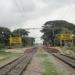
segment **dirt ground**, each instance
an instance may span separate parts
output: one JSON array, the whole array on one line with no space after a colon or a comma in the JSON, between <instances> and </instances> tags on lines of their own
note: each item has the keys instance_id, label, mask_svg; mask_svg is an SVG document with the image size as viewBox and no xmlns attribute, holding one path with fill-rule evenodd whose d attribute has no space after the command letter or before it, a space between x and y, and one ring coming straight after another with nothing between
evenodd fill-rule
<instances>
[{"instance_id":1,"label":"dirt ground","mask_svg":"<svg viewBox=\"0 0 75 75\"><path fill-rule=\"evenodd\" d=\"M27 49L29 48L17 48L15 49L7 49L6 52L10 52L14 54L15 52L15 56L10 56L10 57L3 60L1 60L2 59L5 57L0 57L0 62L0 67L10 62L23 55L23 54L26 50ZM30 48L32 48L31 46Z\"/></svg>"},{"instance_id":2,"label":"dirt ground","mask_svg":"<svg viewBox=\"0 0 75 75\"><path fill-rule=\"evenodd\" d=\"M13 49L7 49L6 52L18 53L24 53L27 48L17 48Z\"/></svg>"},{"instance_id":3,"label":"dirt ground","mask_svg":"<svg viewBox=\"0 0 75 75\"><path fill-rule=\"evenodd\" d=\"M11 55L8 57L7 58L3 57L0 56L0 67L10 62L23 55L24 51L28 48L21 48L17 49L18 48L14 49L8 49L4 51L9 52L10 52L14 55ZM4 60L4 58L5 58L5 59ZM3 60L2 61L2 59L3 59Z\"/></svg>"},{"instance_id":4,"label":"dirt ground","mask_svg":"<svg viewBox=\"0 0 75 75\"><path fill-rule=\"evenodd\" d=\"M1 57L0 55L0 60L4 58L5 57Z\"/></svg>"},{"instance_id":5,"label":"dirt ground","mask_svg":"<svg viewBox=\"0 0 75 75\"><path fill-rule=\"evenodd\" d=\"M28 66L27 68L23 73L23 75L43 75L43 71L42 64L43 59L39 57L41 56L38 55L45 54L47 55L49 60L50 60L51 63L53 63L53 65L58 73L60 74L58 75L75 75L75 69L73 69L58 59L54 57L50 54L44 51L45 50L40 47L37 51L37 52L34 56L31 62ZM19 57L20 56L15 56L17 57L12 57L6 60L4 60L0 62L0 66L2 66L11 61ZM24 48L23 50L25 50ZM43 58L44 58L44 57L43 56Z\"/></svg>"},{"instance_id":6,"label":"dirt ground","mask_svg":"<svg viewBox=\"0 0 75 75\"><path fill-rule=\"evenodd\" d=\"M30 64L27 68L25 72L24 71L23 75L42 75L42 68L43 70L41 63L42 63L42 59L40 59L40 57L37 56L41 53L42 54L48 54L48 57L49 59L53 64L55 68L59 75L75 75L75 69L73 69L64 63L54 57L50 54L44 51L43 49L39 48L37 52L34 56Z\"/></svg>"},{"instance_id":7,"label":"dirt ground","mask_svg":"<svg viewBox=\"0 0 75 75\"><path fill-rule=\"evenodd\" d=\"M1 67L6 64L16 59L22 55L17 55L12 57L11 57L7 59L3 60L0 61L0 67Z\"/></svg>"},{"instance_id":8,"label":"dirt ground","mask_svg":"<svg viewBox=\"0 0 75 75\"><path fill-rule=\"evenodd\" d=\"M75 69L72 68L63 62L56 58L50 55L49 57L52 62L54 65L56 69L59 74L60 75L75 75Z\"/></svg>"},{"instance_id":9,"label":"dirt ground","mask_svg":"<svg viewBox=\"0 0 75 75\"><path fill-rule=\"evenodd\" d=\"M41 62L42 62L37 55L40 53L38 51L34 56L31 62L28 66L26 70L23 74L24 75L42 75L42 71Z\"/></svg>"}]
</instances>

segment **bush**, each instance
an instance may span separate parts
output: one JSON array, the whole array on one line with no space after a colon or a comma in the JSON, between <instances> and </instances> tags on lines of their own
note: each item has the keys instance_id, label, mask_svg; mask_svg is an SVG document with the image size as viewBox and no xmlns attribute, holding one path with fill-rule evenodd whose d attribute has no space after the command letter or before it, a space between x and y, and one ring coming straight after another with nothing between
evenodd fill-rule
<instances>
[{"instance_id":1,"label":"bush","mask_svg":"<svg viewBox=\"0 0 75 75\"><path fill-rule=\"evenodd\" d=\"M4 49L4 44L1 44L0 42L0 51L3 47Z\"/></svg>"},{"instance_id":2,"label":"bush","mask_svg":"<svg viewBox=\"0 0 75 75\"><path fill-rule=\"evenodd\" d=\"M70 42L67 43L67 48L68 50L72 50L75 51L75 49L74 45Z\"/></svg>"}]
</instances>

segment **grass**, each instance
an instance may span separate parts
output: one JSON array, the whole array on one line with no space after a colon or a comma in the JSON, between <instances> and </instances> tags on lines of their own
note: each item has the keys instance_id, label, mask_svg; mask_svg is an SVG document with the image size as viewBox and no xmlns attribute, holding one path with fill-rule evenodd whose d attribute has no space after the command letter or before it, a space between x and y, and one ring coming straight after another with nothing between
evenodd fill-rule
<instances>
[{"instance_id":1,"label":"grass","mask_svg":"<svg viewBox=\"0 0 75 75\"><path fill-rule=\"evenodd\" d=\"M46 59L43 63L43 74L41 75L58 75L57 71L56 71L54 66L53 65L49 60L50 59Z\"/></svg>"},{"instance_id":2,"label":"grass","mask_svg":"<svg viewBox=\"0 0 75 75\"><path fill-rule=\"evenodd\" d=\"M42 63L42 72L43 70L42 75L59 75L56 70L53 64L54 63L51 63L50 59L49 59L47 54L39 54L38 56L42 61L41 65Z\"/></svg>"},{"instance_id":3,"label":"grass","mask_svg":"<svg viewBox=\"0 0 75 75\"><path fill-rule=\"evenodd\" d=\"M39 57L43 58L49 56L46 54L38 54L37 57Z\"/></svg>"},{"instance_id":4,"label":"grass","mask_svg":"<svg viewBox=\"0 0 75 75\"><path fill-rule=\"evenodd\" d=\"M0 59L1 57L0 61L13 57L20 55L18 54L9 52L5 52L3 49L1 52L0 50Z\"/></svg>"},{"instance_id":5,"label":"grass","mask_svg":"<svg viewBox=\"0 0 75 75\"><path fill-rule=\"evenodd\" d=\"M51 63L49 56L49 55L42 50L40 48L40 51L37 56L39 57L39 60L43 61L41 62L42 70L42 75L59 75L54 66L53 63Z\"/></svg>"},{"instance_id":6,"label":"grass","mask_svg":"<svg viewBox=\"0 0 75 75\"><path fill-rule=\"evenodd\" d=\"M66 50L69 52L67 54L65 51L65 54L71 57L75 58L75 52L70 50Z\"/></svg>"},{"instance_id":7,"label":"grass","mask_svg":"<svg viewBox=\"0 0 75 75\"><path fill-rule=\"evenodd\" d=\"M63 47L62 49L64 54L72 57L75 58L75 51L70 49L71 48ZM75 48L75 47L73 48L74 50Z\"/></svg>"}]
</instances>

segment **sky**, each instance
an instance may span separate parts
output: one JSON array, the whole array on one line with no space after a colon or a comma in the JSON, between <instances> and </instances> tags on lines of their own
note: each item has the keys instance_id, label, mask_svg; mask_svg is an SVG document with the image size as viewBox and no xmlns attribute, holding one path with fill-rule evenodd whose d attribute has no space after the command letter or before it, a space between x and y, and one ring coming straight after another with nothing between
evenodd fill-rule
<instances>
[{"instance_id":1,"label":"sky","mask_svg":"<svg viewBox=\"0 0 75 75\"><path fill-rule=\"evenodd\" d=\"M75 0L0 0L0 26L2 26L10 28L12 30L19 28L38 28L42 27L45 22L53 20L65 20L74 24L75 24ZM30 31L29 36L34 37L36 38L36 42L40 43L41 42L43 41L40 39L41 35L43 35L43 33L41 33L39 29L36 30L28 30Z\"/></svg>"}]
</instances>

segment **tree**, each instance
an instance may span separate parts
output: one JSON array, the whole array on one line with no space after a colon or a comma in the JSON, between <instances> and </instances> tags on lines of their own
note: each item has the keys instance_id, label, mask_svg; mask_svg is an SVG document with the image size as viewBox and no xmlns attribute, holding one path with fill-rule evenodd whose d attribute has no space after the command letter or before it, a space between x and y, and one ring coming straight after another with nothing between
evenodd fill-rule
<instances>
[{"instance_id":1,"label":"tree","mask_svg":"<svg viewBox=\"0 0 75 75\"><path fill-rule=\"evenodd\" d=\"M13 31L12 34L14 35L25 36L26 35L27 36L29 32L24 29L17 29Z\"/></svg>"},{"instance_id":2,"label":"tree","mask_svg":"<svg viewBox=\"0 0 75 75\"><path fill-rule=\"evenodd\" d=\"M13 31L12 34L14 36L21 36L22 38L22 45L25 46L32 46L34 43L35 39L31 37L28 37L28 33L30 33L24 29L17 29Z\"/></svg>"},{"instance_id":3,"label":"tree","mask_svg":"<svg viewBox=\"0 0 75 75\"><path fill-rule=\"evenodd\" d=\"M24 37L22 38L23 44L22 42L23 46L30 46L34 45L35 39L31 37Z\"/></svg>"},{"instance_id":4,"label":"tree","mask_svg":"<svg viewBox=\"0 0 75 75\"><path fill-rule=\"evenodd\" d=\"M40 31L43 33L44 33L42 37L43 40L44 38L44 42L51 43L53 46L55 42L55 38L57 34L64 33L68 33L73 32L71 33L75 34L75 25L66 21L62 20L55 20L53 21L47 21L44 25L42 30Z\"/></svg>"},{"instance_id":5,"label":"tree","mask_svg":"<svg viewBox=\"0 0 75 75\"><path fill-rule=\"evenodd\" d=\"M2 44L6 46L9 44L9 37L11 33L10 29L9 29L5 27L0 27L0 44Z\"/></svg>"}]
</instances>

